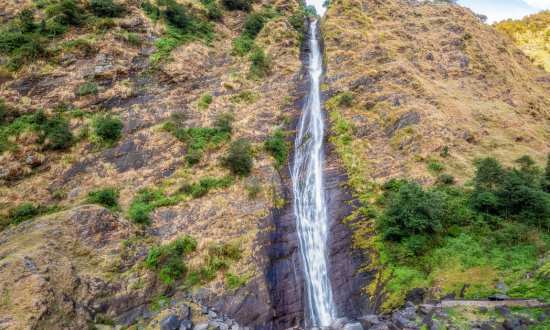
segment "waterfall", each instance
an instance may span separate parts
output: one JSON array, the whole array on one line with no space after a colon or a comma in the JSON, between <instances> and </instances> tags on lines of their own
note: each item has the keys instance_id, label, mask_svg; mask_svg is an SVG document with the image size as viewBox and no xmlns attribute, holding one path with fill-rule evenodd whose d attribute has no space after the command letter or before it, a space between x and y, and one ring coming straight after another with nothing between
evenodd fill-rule
<instances>
[{"instance_id":1,"label":"waterfall","mask_svg":"<svg viewBox=\"0 0 550 330\"><path fill-rule=\"evenodd\" d=\"M294 201L294 213L296 218L300 249L303 263L305 283L307 294L307 310L306 321L309 327L322 327L329 326L336 316L327 264L327 252L328 229L327 210L324 192L323 171L323 155L324 121L320 93L320 82L323 72L323 66L322 55L319 42L318 19L311 19L309 25L309 47L310 51L308 67L309 79L309 91L303 108L295 143L295 158L291 173L292 177ZM326 10L321 0L306 0L307 5L313 5L316 9L318 14L322 16Z\"/></svg>"}]
</instances>

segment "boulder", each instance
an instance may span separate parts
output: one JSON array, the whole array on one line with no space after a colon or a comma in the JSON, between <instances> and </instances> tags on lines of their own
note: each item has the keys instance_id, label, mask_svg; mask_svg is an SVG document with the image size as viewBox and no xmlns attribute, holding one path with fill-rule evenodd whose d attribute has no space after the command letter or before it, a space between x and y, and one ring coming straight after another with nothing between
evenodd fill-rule
<instances>
[{"instance_id":1,"label":"boulder","mask_svg":"<svg viewBox=\"0 0 550 330\"><path fill-rule=\"evenodd\" d=\"M189 330L193 329L193 325L192 321L188 320L184 320L180 322L179 330Z\"/></svg>"},{"instance_id":2,"label":"boulder","mask_svg":"<svg viewBox=\"0 0 550 330\"><path fill-rule=\"evenodd\" d=\"M380 324L381 322L378 316L374 314L369 314L371 315L366 315L359 318L359 319L362 323L364 327L369 328L370 328L373 326Z\"/></svg>"},{"instance_id":3,"label":"boulder","mask_svg":"<svg viewBox=\"0 0 550 330\"><path fill-rule=\"evenodd\" d=\"M359 322L355 322L353 323L348 323L344 325L343 330L363 330L363 326Z\"/></svg>"},{"instance_id":4,"label":"boulder","mask_svg":"<svg viewBox=\"0 0 550 330\"><path fill-rule=\"evenodd\" d=\"M180 327L180 322L179 318L175 315L172 314L164 318L160 323L160 329L163 330L178 330Z\"/></svg>"},{"instance_id":5,"label":"boulder","mask_svg":"<svg viewBox=\"0 0 550 330\"><path fill-rule=\"evenodd\" d=\"M209 324L207 323L201 323L196 325L195 324L194 330L208 330L209 326Z\"/></svg>"}]
</instances>

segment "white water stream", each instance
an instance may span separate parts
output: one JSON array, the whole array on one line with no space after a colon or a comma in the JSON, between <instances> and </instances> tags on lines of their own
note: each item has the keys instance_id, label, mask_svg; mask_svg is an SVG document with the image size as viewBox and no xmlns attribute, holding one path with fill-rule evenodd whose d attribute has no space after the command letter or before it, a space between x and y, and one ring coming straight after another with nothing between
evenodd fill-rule
<instances>
[{"instance_id":1,"label":"white water stream","mask_svg":"<svg viewBox=\"0 0 550 330\"><path fill-rule=\"evenodd\" d=\"M320 94L320 80L323 73L323 63L321 50L319 42L318 21L314 19L309 22L309 47L310 51L308 67L309 79L309 91L303 108L295 143L295 157L292 172L294 203L294 211L297 223L297 229L304 270L307 299L306 323L308 327L326 327L336 318L331 285L328 273L327 260L328 223L323 178L323 159L324 120ZM305 4L314 6L321 17L326 9L323 5L323 0L307 0Z\"/></svg>"}]
</instances>

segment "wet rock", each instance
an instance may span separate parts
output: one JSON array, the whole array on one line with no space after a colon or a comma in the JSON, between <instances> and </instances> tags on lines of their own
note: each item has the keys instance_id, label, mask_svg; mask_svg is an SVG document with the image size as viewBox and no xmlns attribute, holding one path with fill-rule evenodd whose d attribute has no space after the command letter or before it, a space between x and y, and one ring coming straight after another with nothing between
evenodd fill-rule
<instances>
[{"instance_id":1,"label":"wet rock","mask_svg":"<svg viewBox=\"0 0 550 330\"><path fill-rule=\"evenodd\" d=\"M191 318L192 314L191 313L191 309L190 307L186 305L182 305L180 309L179 318L183 320L187 320Z\"/></svg>"},{"instance_id":2,"label":"wet rock","mask_svg":"<svg viewBox=\"0 0 550 330\"><path fill-rule=\"evenodd\" d=\"M505 306L496 306L495 309L496 312L503 316L507 316L511 314L510 310Z\"/></svg>"},{"instance_id":3,"label":"wet rock","mask_svg":"<svg viewBox=\"0 0 550 330\"><path fill-rule=\"evenodd\" d=\"M507 318L503 323L503 325L504 329L509 330L516 330L523 329L523 328L519 319L515 318Z\"/></svg>"},{"instance_id":4,"label":"wet rock","mask_svg":"<svg viewBox=\"0 0 550 330\"><path fill-rule=\"evenodd\" d=\"M179 330L189 330L193 329L193 325L192 321L188 320L184 320L180 323Z\"/></svg>"},{"instance_id":5,"label":"wet rock","mask_svg":"<svg viewBox=\"0 0 550 330\"><path fill-rule=\"evenodd\" d=\"M344 325L343 330L363 330L363 326L358 322L353 322L355 323L348 323Z\"/></svg>"},{"instance_id":6,"label":"wet rock","mask_svg":"<svg viewBox=\"0 0 550 330\"><path fill-rule=\"evenodd\" d=\"M398 327L402 329L406 328L409 329L415 329L417 328L414 322L413 322L405 316L400 312L394 312L392 316L392 320L394 324Z\"/></svg>"},{"instance_id":7,"label":"wet rock","mask_svg":"<svg viewBox=\"0 0 550 330\"><path fill-rule=\"evenodd\" d=\"M479 329L482 330L493 330L494 328L494 326L489 322L483 322L479 325Z\"/></svg>"},{"instance_id":8,"label":"wet rock","mask_svg":"<svg viewBox=\"0 0 550 330\"><path fill-rule=\"evenodd\" d=\"M201 323L196 325L195 324L194 330L208 330L209 326L209 324L207 323Z\"/></svg>"},{"instance_id":9,"label":"wet rock","mask_svg":"<svg viewBox=\"0 0 550 330\"><path fill-rule=\"evenodd\" d=\"M426 294L426 290L422 288L414 288L408 292L406 296L406 300L418 305L418 304L422 303Z\"/></svg>"},{"instance_id":10,"label":"wet rock","mask_svg":"<svg viewBox=\"0 0 550 330\"><path fill-rule=\"evenodd\" d=\"M216 312L212 310L211 310L209 311L208 312L207 318L208 317L210 319L216 319L218 316Z\"/></svg>"},{"instance_id":11,"label":"wet rock","mask_svg":"<svg viewBox=\"0 0 550 330\"><path fill-rule=\"evenodd\" d=\"M346 323L347 324L350 320L347 318L338 318L331 323L330 327L333 329L342 329Z\"/></svg>"},{"instance_id":12,"label":"wet rock","mask_svg":"<svg viewBox=\"0 0 550 330\"><path fill-rule=\"evenodd\" d=\"M436 307L437 306L435 306L431 304L421 304L420 306L419 304L419 309L420 313L424 314L425 315L432 314Z\"/></svg>"},{"instance_id":13,"label":"wet rock","mask_svg":"<svg viewBox=\"0 0 550 330\"><path fill-rule=\"evenodd\" d=\"M160 329L163 330L178 330L180 326L180 321L176 315L170 315L166 317L160 322Z\"/></svg>"},{"instance_id":14,"label":"wet rock","mask_svg":"<svg viewBox=\"0 0 550 330\"><path fill-rule=\"evenodd\" d=\"M510 299L510 297L504 294L494 294L496 295L489 296L488 299L494 301L499 301L506 300Z\"/></svg>"},{"instance_id":15,"label":"wet rock","mask_svg":"<svg viewBox=\"0 0 550 330\"><path fill-rule=\"evenodd\" d=\"M380 324L381 322L378 316L374 314L369 314L371 315L366 315L359 318L359 319L363 324L366 328L369 328L376 325Z\"/></svg>"}]
</instances>

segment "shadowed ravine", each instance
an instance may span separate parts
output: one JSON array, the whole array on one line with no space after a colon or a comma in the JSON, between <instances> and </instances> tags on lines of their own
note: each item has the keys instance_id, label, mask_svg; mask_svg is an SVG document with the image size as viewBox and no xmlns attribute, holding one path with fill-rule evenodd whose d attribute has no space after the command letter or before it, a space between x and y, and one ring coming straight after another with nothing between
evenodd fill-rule
<instances>
[{"instance_id":1,"label":"shadowed ravine","mask_svg":"<svg viewBox=\"0 0 550 330\"><path fill-rule=\"evenodd\" d=\"M294 212L296 219L298 236L306 290L306 326L327 326L335 319L336 309L334 304L331 284L328 273L327 250L328 230L327 207L325 198L323 172L323 159L324 120L322 112L320 89L320 80L323 72L317 20L310 20L309 46L310 50L308 71L309 77L309 91L303 109L295 142L295 157L293 166L291 170L294 201ZM307 2L308 5L314 5L321 16L324 12L324 8L321 4L314 2Z\"/></svg>"}]
</instances>

